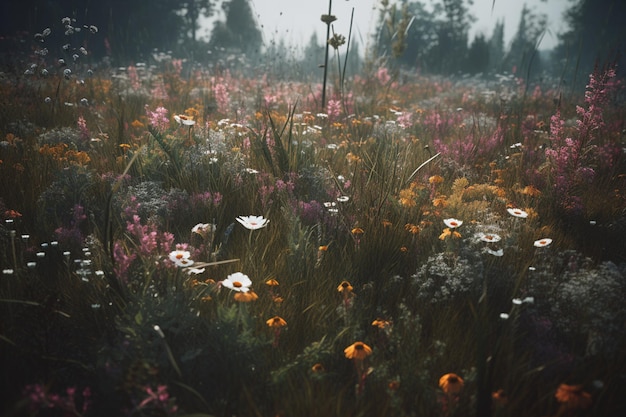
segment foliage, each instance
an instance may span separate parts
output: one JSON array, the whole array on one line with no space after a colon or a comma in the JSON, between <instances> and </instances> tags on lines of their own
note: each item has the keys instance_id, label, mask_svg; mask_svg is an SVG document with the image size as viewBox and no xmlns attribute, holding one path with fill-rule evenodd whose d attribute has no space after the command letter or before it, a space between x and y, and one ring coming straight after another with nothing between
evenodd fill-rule
<instances>
[{"instance_id":1,"label":"foliage","mask_svg":"<svg viewBox=\"0 0 626 417\"><path fill-rule=\"evenodd\" d=\"M591 73L587 89L565 97L552 79L540 84L509 74L498 74L497 81L425 75L386 65L387 58L371 61L367 70L332 86L326 111L320 113L321 86L267 71L253 77L238 66L248 61L235 54L235 64L184 71L181 60L163 54L159 65L136 65L120 68L74 66L68 77L62 70L40 74L50 61L35 61L37 71L25 74L22 69L0 79L0 318L1 415L139 416L344 415L454 416L619 415L623 397L625 262L622 243L626 227L623 85L612 67Z\"/></svg>"}]
</instances>

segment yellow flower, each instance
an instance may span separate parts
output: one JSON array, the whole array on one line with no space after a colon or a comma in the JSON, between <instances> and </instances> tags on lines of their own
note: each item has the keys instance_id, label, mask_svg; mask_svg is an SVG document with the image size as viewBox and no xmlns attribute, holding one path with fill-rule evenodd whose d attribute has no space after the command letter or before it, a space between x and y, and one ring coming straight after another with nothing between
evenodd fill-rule
<instances>
[{"instance_id":1,"label":"yellow flower","mask_svg":"<svg viewBox=\"0 0 626 417\"><path fill-rule=\"evenodd\" d=\"M438 175L434 175L430 177L429 176L428 182L431 184L441 184L444 180L444 178Z\"/></svg>"},{"instance_id":2,"label":"yellow flower","mask_svg":"<svg viewBox=\"0 0 626 417\"><path fill-rule=\"evenodd\" d=\"M346 358L350 359L363 360L371 354L373 350L369 346L362 342L358 341L344 349L344 353Z\"/></svg>"},{"instance_id":3,"label":"yellow flower","mask_svg":"<svg viewBox=\"0 0 626 417\"><path fill-rule=\"evenodd\" d=\"M524 187L521 191L522 194L528 195L532 197L535 197L541 195L541 191L539 190L535 187L531 185Z\"/></svg>"},{"instance_id":4,"label":"yellow flower","mask_svg":"<svg viewBox=\"0 0 626 417\"><path fill-rule=\"evenodd\" d=\"M445 394L451 395L458 394L462 391L464 384L463 379L459 376L453 373L447 373L442 376L439 380L439 386Z\"/></svg>"},{"instance_id":5,"label":"yellow flower","mask_svg":"<svg viewBox=\"0 0 626 417\"><path fill-rule=\"evenodd\" d=\"M445 228L443 231L443 232L439 237L440 240L444 240L448 238L448 237L457 238L461 238L462 236L459 232L455 231L453 231L449 228Z\"/></svg>"},{"instance_id":6,"label":"yellow flower","mask_svg":"<svg viewBox=\"0 0 626 417\"><path fill-rule=\"evenodd\" d=\"M444 196L436 196L438 197L434 198L432 202L434 207L440 207L445 208L448 204L446 198L448 197Z\"/></svg>"},{"instance_id":7,"label":"yellow flower","mask_svg":"<svg viewBox=\"0 0 626 417\"><path fill-rule=\"evenodd\" d=\"M409 189L404 189L400 191L399 196L399 201L402 206L407 207L415 207L417 204L415 200L416 195L414 191L412 189L408 188Z\"/></svg>"},{"instance_id":8,"label":"yellow flower","mask_svg":"<svg viewBox=\"0 0 626 417\"><path fill-rule=\"evenodd\" d=\"M411 223L407 223L404 228L412 234L419 234L420 230L420 227L417 225Z\"/></svg>"}]
</instances>

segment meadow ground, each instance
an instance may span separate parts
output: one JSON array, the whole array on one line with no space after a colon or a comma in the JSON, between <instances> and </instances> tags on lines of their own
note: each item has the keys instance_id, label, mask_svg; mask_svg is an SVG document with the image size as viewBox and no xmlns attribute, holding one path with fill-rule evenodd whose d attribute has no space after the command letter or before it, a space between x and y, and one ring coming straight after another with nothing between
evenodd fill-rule
<instances>
[{"instance_id":1,"label":"meadow ground","mask_svg":"<svg viewBox=\"0 0 626 417\"><path fill-rule=\"evenodd\" d=\"M626 173L624 88L611 67L591 74L585 91L564 91L555 83L532 84L507 73L490 79L425 77L376 66L345 82L341 89L331 82L323 111L319 83L278 80L270 74L246 75L237 70L186 67L180 60L167 59L158 64L64 72L3 73L0 106L0 312L1 409L3 415L63 416L619 416L625 411Z\"/></svg>"}]
</instances>

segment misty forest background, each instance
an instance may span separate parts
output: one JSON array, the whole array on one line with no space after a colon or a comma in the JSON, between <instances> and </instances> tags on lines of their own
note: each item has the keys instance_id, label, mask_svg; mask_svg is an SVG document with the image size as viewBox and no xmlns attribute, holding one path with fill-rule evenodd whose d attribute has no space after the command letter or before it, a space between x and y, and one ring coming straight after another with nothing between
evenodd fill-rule
<instances>
[{"instance_id":1,"label":"misty forest background","mask_svg":"<svg viewBox=\"0 0 626 417\"><path fill-rule=\"evenodd\" d=\"M594 66L618 62L618 71L623 66L626 34L626 2L619 0L572 0L563 17L567 25L566 32L555 34L559 40L557 47L550 51L541 49L542 39L551 29L545 15L537 14L525 6L518 21L516 33L511 42L504 42L504 22L497 22L490 33L480 33L470 40L469 30L476 17L468 11L471 0L407 1L380 0L376 28L365 40L349 33L340 34L352 40L340 53L348 56L346 70L351 74L357 73L365 64L384 58L387 65L431 75L491 75L510 71L528 80L541 80L547 77L558 79L562 87L583 85ZM278 32L272 40L265 38L249 0L153 0L149 2L138 0L24 0L4 2L1 7L2 24L0 28L0 63L7 67L29 59L32 36L71 13L77 21L96 26L101 33L87 47L91 64L122 66L149 61L161 54L168 54L201 65L237 66L241 69L252 68L260 74L268 72L286 78L303 79L321 77L320 65L324 60L325 41L314 34L306 45L288 45ZM200 36L202 22L218 13L221 7L222 13L207 37ZM320 2L320 17L327 9L327 4ZM350 16L335 16L349 21Z\"/></svg>"}]
</instances>

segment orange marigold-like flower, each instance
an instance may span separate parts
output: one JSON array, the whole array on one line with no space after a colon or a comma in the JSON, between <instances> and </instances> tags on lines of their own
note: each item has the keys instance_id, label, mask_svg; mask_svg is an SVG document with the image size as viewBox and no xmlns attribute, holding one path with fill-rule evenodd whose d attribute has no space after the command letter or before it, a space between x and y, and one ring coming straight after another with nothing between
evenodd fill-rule
<instances>
[{"instance_id":1,"label":"orange marigold-like flower","mask_svg":"<svg viewBox=\"0 0 626 417\"><path fill-rule=\"evenodd\" d=\"M440 240L444 240L450 237L455 238L460 238L462 237L460 233L456 231L454 231L449 228L445 228L442 233L439 237Z\"/></svg>"},{"instance_id":2,"label":"orange marigold-like flower","mask_svg":"<svg viewBox=\"0 0 626 417\"><path fill-rule=\"evenodd\" d=\"M345 280L341 282L337 288L337 289L340 293L347 294L351 293L353 291L353 287L352 286L348 281Z\"/></svg>"},{"instance_id":3,"label":"orange marigold-like flower","mask_svg":"<svg viewBox=\"0 0 626 417\"><path fill-rule=\"evenodd\" d=\"M417 204L415 200L416 196L415 192L411 189L404 189L399 192L399 202L402 206L407 207L415 207Z\"/></svg>"},{"instance_id":4,"label":"orange marigold-like flower","mask_svg":"<svg viewBox=\"0 0 626 417\"><path fill-rule=\"evenodd\" d=\"M432 202L434 207L440 207L445 208L448 204L447 200L445 199L448 197L444 196L436 196L438 197L434 198Z\"/></svg>"},{"instance_id":5,"label":"orange marigold-like flower","mask_svg":"<svg viewBox=\"0 0 626 417\"><path fill-rule=\"evenodd\" d=\"M283 327L287 325L287 323L284 319L279 316L274 316L274 317L267 320L266 323L269 327L275 328L279 328Z\"/></svg>"},{"instance_id":6,"label":"orange marigold-like flower","mask_svg":"<svg viewBox=\"0 0 626 417\"><path fill-rule=\"evenodd\" d=\"M350 359L363 360L367 357L372 354L372 350L369 346L362 342L358 341L344 349L344 353L346 358Z\"/></svg>"},{"instance_id":7,"label":"orange marigold-like flower","mask_svg":"<svg viewBox=\"0 0 626 417\"><path fill-rule=\"evenodd\" d=\"M541 191L539 190L535 187L531 185L524 187L521 191L522 194L528 195L532 197L535 197L541 195Z\"/></svg>"},{"instance_id":8,"label":"orange marigold-like flower","mask_svg":"<svg viewBox=\"0 0 626 417\"><path fill-rule=\"evenodd\" d=\"M566 405L568 409L572 410L585 409L590 407L592 402L591 395L587 392L583 391L582 385L575 385L561 384L558 388L555 394L555 397L559 403Z\"/></svg>"},{"instance_id":9,"label":"orange marigold-like flower","mask_svg":"<svg viewBox=\"0 0 626 417\"><path fill-rule=\"evenodd\" d=\"M258 299L258 296L254 291L250 290L251 291L243 292L236 292L234 295L234 299L239 302L250 302L254 301Z\"/></svg>"},{"instance_id":10,"label":"orange marigold-like flower","mask_svg":"<svg viewBox=\"0 0 626 417\"><path fill-rule=\"evenodd\" d=\"M508 397L506 393L503 389L500 389L492 393L492 400L493 404L497 407L501 407L507 404L508 402Z\"/></svg>"},{"instance_id":11,"label":"orange marigold-like flower","mask_svg":"<svg viewBox=\"0 0 626 417\"><path fill-rule=\"evenodd\" d=\"M381 329L384 329L391 325L391 323L390 321L378 318L372 322L372 326L373 326L377 327Z\"/></svg>"},{"instance_id":12,"label":"orange marigold-like flower","mask_svg":"<svg viewBox=\"0 0 626 417\"><path fill-rule=\"evenodd\" d=\"M445 394L452 395L458 394L463 390L464 382L462 378L456 374L452 373L447 373L442 376L439 380L439 386Z\"/></svg>"},{"instance_id":13,"label":"orange marigold-like flower","mask_svg":"<svg viewBox=\"0 0 626 417\"><path fill-rule=\"evenodd\" d=\"M279 283L276 279L272 278L271 278L267 280L266 279L265 284L268 286L272 287L279 286Z\"/></svg>"},{"instance_id":14,"label":"orange marigold-like flower","mask_svg":"<svg viewBox=\"0 0 626 417\"><path fill-rule=\"evenodd\" d=\"M364 233L364 231L363 229L359 227L356 227L351 230L352 235L353 234L356 235L360 235Z\"/></svg>"},{"instance_id":15,"label":"orange marigold-like flower","mask_svg":"<svg viewBox=\"0 0 626 417\"><path fill-rule=\"evenodd\" d=\"M429 177L428 182L431 184L441 184L444 180L445 179L441 176L437 175L432 175L434 176Z\"/></svg>"},{"instance_id":16,"label":"orange marigold-like flower","mask_svg":"<svg viewBox=\"0 0 626 417\"><path fill-rule=\"evenodd\" d=\"M311 367L311 371L314 373L320 373L325 371L325 367L320 363L316 363Z\"/></svg>"},{"instance_id":17,"label":"orange marigold-like flower","mask_svg":"<svg viewBox=\"0 0 626 417\"><path fill-rule=\"evenodd\" d=\"M420 231L420 227L417 225L411 223L407 223L405 226L405 230L409 231L412 234L419 234Z\"/></svg>"}]
</instances>

